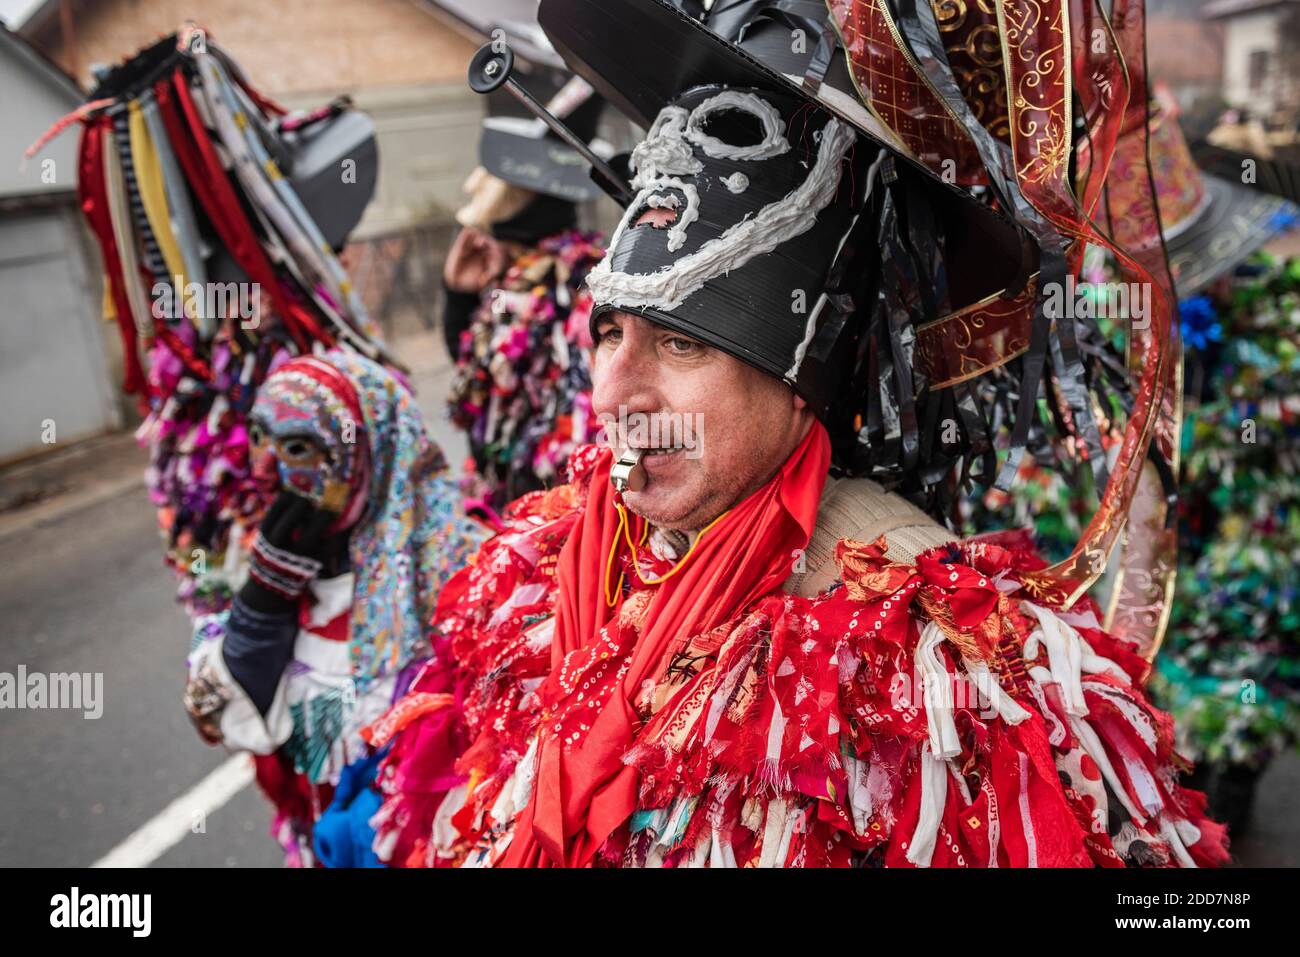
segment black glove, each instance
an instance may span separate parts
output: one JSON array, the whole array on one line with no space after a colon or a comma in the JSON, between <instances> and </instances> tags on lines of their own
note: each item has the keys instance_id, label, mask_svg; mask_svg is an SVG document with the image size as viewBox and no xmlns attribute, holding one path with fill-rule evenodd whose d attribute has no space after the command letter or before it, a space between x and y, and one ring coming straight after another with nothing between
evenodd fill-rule
<instances>
[{"instance_id":1,"label":"black glove","mask_svg":"<svg viewBox=\"0 0 1300 957\"><path fill-rule=\"evenodd\" d=\"M444 339L452 364L456 364L459 356L461 335L470 325L474 315L481 303L481 294L477 292L462 292L451 289L444 283L443 287L444 297L442 320Z\"/></svg>"},{"instance_id":2,"label":"black glove","mask_svg":"<svg viewBox=\"0 0 1300 957\"><path fill-rule=\"evenodd\" d=\"M239 600L250 609L267 614L279 613L294 607L310 582L319 575L322 569L345 549L348 537L346 532L331 534L328 527L338 518L337 513L320 507L298 494L282 490L263 519L252 549L250 577L240 591Z\"/></svg>"}]
</instances>

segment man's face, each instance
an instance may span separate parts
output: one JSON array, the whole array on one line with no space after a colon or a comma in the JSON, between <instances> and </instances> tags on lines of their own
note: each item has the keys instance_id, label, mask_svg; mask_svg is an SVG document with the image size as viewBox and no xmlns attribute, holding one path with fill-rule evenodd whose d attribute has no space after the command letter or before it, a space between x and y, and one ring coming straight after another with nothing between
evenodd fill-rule
<instances>
[{"instance_id":1,"label":"man's face","mask_svg":"<svg viewBox=\"0 0 1300 957\"><path fill-rule=\"evenodd\" d=\"M611 436L618 456L626 447L666 449L676 441L676 449L645 454L641 460L648 478L643 489L623 495L628 507L658 528L698 530L765 483L781 467L812 425L813 417L802 399L777 379L696 340L635 315L610 311L598 321L593 370L593 409L602 421L625 421L629 424L622 438ZM656 417L661 427L642 428L648 417ZM684 448L680 436L686 436L692 448Z\"/></svg>"}]
</instances>

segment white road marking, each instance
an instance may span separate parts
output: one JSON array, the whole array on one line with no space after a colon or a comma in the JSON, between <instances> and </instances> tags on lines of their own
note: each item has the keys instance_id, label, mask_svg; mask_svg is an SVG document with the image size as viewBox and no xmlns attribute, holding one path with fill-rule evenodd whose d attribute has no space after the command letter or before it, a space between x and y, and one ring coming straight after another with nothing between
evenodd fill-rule
<instances>
[{"instance_id":1,"label":"white road marking","mask_svg":"<svg viewBox=\"0 0 1300 957\"><path fill-rule=\"evenodd\" d=\"M230 758L92 865L96 868L142 868L152 863L194 831L195 822L203 820L254 781L254 765L248 755L242 754Z\"/></svg>"}]
</instances>

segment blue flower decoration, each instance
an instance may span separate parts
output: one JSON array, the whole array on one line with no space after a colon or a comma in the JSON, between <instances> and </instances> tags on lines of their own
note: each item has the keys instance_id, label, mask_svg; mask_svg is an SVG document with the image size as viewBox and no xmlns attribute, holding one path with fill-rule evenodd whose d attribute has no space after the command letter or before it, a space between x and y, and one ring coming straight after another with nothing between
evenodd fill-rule
<instances>
[{"instance_id":1,"label":"blue flower decoration","mask_svg":"<svg viewBox=\"0 0 1300 957\"><path fill-rule=\"evenodd\" d=\"M1198 295L1179 301L1180 324L1182 337L1187 347L1203 352L1210 343L1222 341L1222 327L1218 320L1217 311L1208 296Z\"/></svg>"}]
</instances>

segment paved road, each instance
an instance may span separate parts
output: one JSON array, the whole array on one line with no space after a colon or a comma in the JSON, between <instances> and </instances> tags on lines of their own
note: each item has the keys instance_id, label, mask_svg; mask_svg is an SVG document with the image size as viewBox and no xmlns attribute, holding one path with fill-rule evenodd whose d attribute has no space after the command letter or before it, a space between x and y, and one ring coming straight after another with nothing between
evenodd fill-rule
<instances>
[{"instance_id":1,"label":"paved road","mask_svg":"<svg viewBox=\"0 0 1300 957\"><path fill-rule=\"evenodd\" d=\"M0 517L0 671L14 674L20 664L32 672L103 672L103 716L89 721L78 711L0 709L0 865L91 865L228 760L226 752L203 745L180 707L189 619L174 600L172 573L162 565L155 514L142 485L130 481L144 472L145 456L122 439L108 444L98 460L87 462L83 447L68 455L70 474L58 481L62 496ZM268 834L269 806L251 785L204 819L202 833L191 833L157 860L157 866L279 866L283 856ZM439 415L449 373L444 358L419 344L404 350L429 427L456 468L467 452L463 441Z\"/></svg>"},{"instance_id":2,"label":"paved road","mask_svg":"<svg viewBox=\"0 0 1300 957\"><path fill-rule=\"evenodd\" d=\"M103 716L89 721L76 711L30 710L0 712L0 744L5 775L0 783L0 863L11 865L90 865L219 765L228 756L199 742L180 706L188 618L174 601L170 573L162 567L153 509L139 486L0 543L0 602L4 633L0 646L0 671L13 673L21 663L34 672L103 672ZM259 795L249 788L210 817L205 833L192 835L159 863L277 865L278 849L264 834L270 819Z\"/></svg>"},{"instance_id":3,"label":"paved road","mask_svg":"<svg viewBox=\"0 0 1300 957\"><path fill-rule=\"evenodd\" d=\"M174 602L171 575L161 564L154 513L140 486L118 489L90 504L76 503L14 528L13 515L0 517L0 669L12 674L21 663L34 672L104 672L103 717L90 721L71 711L0 710L0 865L90 865L228 760L226 753L201 744L179 706L188 629L185 615ZM250 785L207 817L203 833L191 833L155 861L157 866L278 866L282 855L267 834L269 807ZM1237 846L1240 863L1300 866L1300 826L1293 799L1300 784L1300 761L1292 756L1278 762L1263 782L1255 832ZM415 374L422 404L453 463L463 458L464 448L435 414L445 381L445 369L427 368Z\"/></svg>"}]
</instances>

